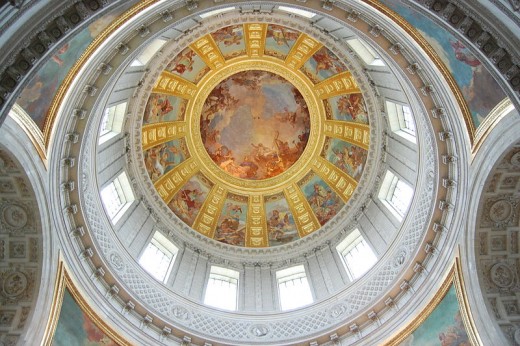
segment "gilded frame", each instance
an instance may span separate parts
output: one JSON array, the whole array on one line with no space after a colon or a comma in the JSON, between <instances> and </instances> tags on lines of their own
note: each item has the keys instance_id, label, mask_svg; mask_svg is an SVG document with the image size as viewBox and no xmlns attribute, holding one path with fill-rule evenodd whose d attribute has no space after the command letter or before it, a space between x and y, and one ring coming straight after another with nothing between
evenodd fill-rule
<instances>
[{"instance_id":1,"label":"gilded frame","mask_svg":"<svg viewBox=\"0 0 520 346\"><path fill-rule=\"evenodd\" d=\"M133 345L126 340L113 328L96 314L83 297L74 280L70 275L62 258L60 258L59 261L53 296L53 301L48 322L42 343L42 345L48 346L52 345L61 312L64 294L66 289L68 289L74 300L78 305L82 312L86 314L91 321L106 335L119 345L126 346Z\"/></svg>"},{"instance_id":2,"label":"gilded frame","mask_svg":"<svg viewBox=\"0 0 520 346\"><path fill-rule=\"evenodd\" d=\"M418 313L411 323L407 324L405 328L391 338L389 342L384 345L389 346L395 346L399 345L419 327L424 321L430 317L431 313L435 310L446 295L452 285L454 285L462 319L472 345L477 346L482 344L481 340L477 332L476 326L471 314L471 310L469 304L464 280L462 272L462 267L459 253L455 259L453 264L440 287L431 300L423 310Z\"/></svg>"}]
</instances>

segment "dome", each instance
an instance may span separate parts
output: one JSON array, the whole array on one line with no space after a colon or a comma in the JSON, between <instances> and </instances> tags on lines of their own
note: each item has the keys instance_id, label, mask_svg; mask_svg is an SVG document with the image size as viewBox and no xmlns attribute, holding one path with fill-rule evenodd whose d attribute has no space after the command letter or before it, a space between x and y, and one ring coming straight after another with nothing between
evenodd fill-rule
<instances>
[{"instance_id":1,"label":"dome","mask_svg":"<svg viewBox=\"0 0 520 346\"><path fill-rule=\"evenodd\" d=\"M97 59L112 67L97 85L91 108L80 106L85 113L98 115L85 123L83 143L98 143L97 147L82 145L78 168L84 178L78 187L80 201L84 201L85 233L97 249L93 256L107 262L117 286L136 297L134 311L145 307L156 324L174 320L179 329L191 330L194 336L225 344L297 343L321 330L337 328L345 318L357 318L387 299L384 295L415 262L424 259L423 247L435 237L437 193L445 188L438 181L438 155L442 141L434 135L432 119L425 110L434 102L431 93L426 92L427 103L416 94L409 79L402 76L397 61L356 26L341 26L342 34L350 38L342 43L324 32L305 25L302 18L279 11L234 17L235 9L204 18L199 27L181 36L176 22L158 20L162 28L134 38L137 42L120 47L117 38L104 41L115 45L117 65L101 52ZM123 103L120 88L143 66L138 88ZM289 285L315 286L314 293L292 293L301 298L292 301ZM234 288L230 299L223 291L213 298L211 282ZM380 84L392 84L393 97L382 103ZM389 127L386 117L404 121L405 113L408 124L398 128ZM116 144L116 131L126 132L123 146ZM217 335L207 329L206 320L218 325ZM395 159L402 156L403 145L409 148L405 163ZM322 24L337 25L328 15L322 15ZM309 316L294 321L294 308ZM141 27L139 16L124 24ZM106 126L109 122L121 123L120 131ZM114 162L113 155L124 149L124 156ZM209 282L200 281L199 273L207 272ZM288 291L272 289L283 282ZM404 39L402 46L415 44ZM158 259L149 253L162 253Z\"/></svg>"},{"instance_id":2,"label":"dome","mask_svg":"<svg viewBox=\"0 0 520 346\"><path fill-rule=\"evenodd\" d=\"M369 114L361 90L344 63L333 52L311 36L278 24L246 23L221 28L197 38L166 64L148 97L142 118L142 149L146 169L156 191L173 213L187 225L205 236L227 244L245 247L265 247L281 245L297 240L319 229L338 214L354 192L361 178L367 159L370 140ZM339 182L328 180L327 171L334 172ZM305 49L310 48L305 57L297 56ZM160 60L157 68L163 68Z\"/></svg>"},{"instance_id":3,"label":"dome","mask_svg":"<svg viewBox=\"0 0 520 346\"><path fill-rule=\"evenodd\" d=\"M1 296L9 306L21 302L20 312L8 312L21 327L29 314L29 299L40 290L35 316L51 311L51 322L39 321L38 331L50 342L57 323L57 312L73 300L107 336L102 341L143 345L364 345L414 343L412 333L447 295L457 301L459 314L454 323L473 344L481 341L476 328L496 318L506 338L516 342L515 305L516 269L518 212L517 183L518 149L515 84L518 72L512 55L464 12L461 6L445 1L304 1L91 1L75 2L35 37L42 45L33 45L12 56L0 85L0 102L16 102L0 131L0 170L8 175L0 178L0 206L0 258L8 258L9 270L0 271ZM44 56L55 65L29 82L16 73L27 63L36 70ZM12 80L25 86L15 101L6 91ZM22 270L22 249L30 245L30 272ZM47 6L23 3L25 15L46 10ZM53 97L45 117L35 103ZM46 231L22 233L26 224ZM46 50L64 37L63 46ZM56 287L46 283L56 273ZM34 189L21 190L27 179ZM41 252L45 266L36 266ZM430 13L427 23L417 16ZM0 334L0 344L11 339ZM75 51L81 42L87 49Z\"/></svg>"}]
</instances>

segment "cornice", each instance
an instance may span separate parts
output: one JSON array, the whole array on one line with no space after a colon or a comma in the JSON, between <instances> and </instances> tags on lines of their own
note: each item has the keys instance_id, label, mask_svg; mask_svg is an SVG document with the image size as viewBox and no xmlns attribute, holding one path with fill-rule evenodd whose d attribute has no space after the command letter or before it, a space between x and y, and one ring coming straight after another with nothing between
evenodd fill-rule
<instances>
[{"instance_id":1,"label":"cornice","mask_svg":"<svg viewBox=\"0 0 520 346\"><path fill-rule=\"evenodd\" d=\"M52 149L58 157L76 159L76 166L72 160L54 161L51 169L56 175L55 187L63 181L73 180L78 188L72 191L53 191L53 200L64 209L55 211L64 242L73 243L74 251L67 252L68 260L74 263L75 275L83 277L86 284L94 289L91 293L116 311L121 311L119 325L136 325L135 333L159 336L163 325L174 324L176 337L190 336L203 337L217 342L265 344L266 340L259 338L254 328L260 323L268 328L268 333L259 333L273 342L294 343L326 338L335 334L350 343L357 342L362 336L359 332L373 328L375 320L371 318L373 312L387 320L400 313L395 304L406 306L414 297L410 290L428 290L427 284L420 274L423 267L440 275L445 269L445 259L440 255L441 251L450 251L456 231L451 228L454 215L452 207L457 204L457 188L452 185L442 186L442 178L456 178L458 161L442 161L443 156L457 156L464 138L461 124L446 115L457 111L455 98L449 95L449 89L437 75L435 67L428 67L429 59L422 56L412 42L398 42L402 48L395 49L396 37L387 38L388 23L367 23L361 19L353 25L377 43L402 70L414 64L406 75L424 110L419 122L424 142L416 197L399 239L402 244L395 244L367 276L332 297L293 313L251 314L217 312L196 302L176 294L146 275L117 241L112 241L113 234L100 202L92 162L94 156L99 113L92 112L98 99L98 82L105 77L96 72L88 78L83 75L72 83L62 109L63 126L57 130ZM228 329L232 329L237 337L218 338L205 327L206 323L223 328L220 335L232 335ZM66 132L76 131L80 137L78 142L62 145ZM97 61L86 69L94 72L103 59L97 56ZM282 338L280 333L288 328L292 337ZM83 116L74 108L87 110ZM405 261L401 245L406 245ZM404 41L407 35L397 35ZM80 156L88 160L79 162ZM112 51L108 55L120 54Z\"/></svg>"},{"instance_id":2,"label":"cornice","mask_svg":"<svg viewBox=\"0 0 520 346\"><path fill-rule=\"evenodd\" d=\"M419 6L427 11L437 19L443 22L445 26L449 28L458 35L463 36L467 42L471 43L472 47L479 52L478 56L487 62L485 63L492 66L496 75L501 76L502 82L508 93L517 107L520 105L520 55L516 47L514 42L518 42L518 37L511 33L507 28L501 27L499 22L489 23L487 19L477 12L476 5L472 5L468 2L457 1L409 0L412 5Z\"/></svg>"}]
</instances>

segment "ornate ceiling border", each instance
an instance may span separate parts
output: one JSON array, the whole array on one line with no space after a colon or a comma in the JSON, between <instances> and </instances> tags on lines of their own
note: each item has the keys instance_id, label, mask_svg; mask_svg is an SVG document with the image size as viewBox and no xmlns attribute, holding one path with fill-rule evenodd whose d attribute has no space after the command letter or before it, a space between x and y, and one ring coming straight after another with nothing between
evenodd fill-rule
<instances>
[{"instance_id":1,"label":"ornate ceiling border","mask_svg":"<svg viewBox=\"0 0 520 346\"><path fill-rule=\"evenodd\" d=\"M492 131L494 130L497 125L507 114L515 108L512 102L509 98L506 98L497 105L491 111L484 121L479 127L476 133L476 139L475 143L472 148L472 161L475 156Z\"/></svg>"},{"instance_id":2,"label":"ornate ceiling border","mask_svg":"<svg viewBox=\"0 0 520 346\"><path fill-rule=\"evenodd\" d=\"M377 1L371 0L363 0L389 17L412 37L426 53L440 71L443 77L447 82L456 99L464 120L471 144L473 144L476 130L474 126L468 105L463 96L462 93L455 80L447 68L433 48L414 27L409 24L403 17Z\"/></svg>"},{"instance_id":3,"label":"ornate ceiling border","mask_svg":"<svg viewBox=\"0 0 520 346\"><path fill-rule=\"evenodd\" d=\"M44 165L47 169L47 154L43 137L40 129L36 126L34 122L25 111L24 109L17 104L15 104L11 110L10 114L9 114L26 134L31 141Z\"/></svg>"},{"instance_id":4,"label":"ornate ceiling border","mask_svg":"<svg viewBox=\"0 0 520 346\"><path fill-rule=\"evenodd\" d=\"M462 272L462 267L459 250L457 253L451 268L447 274L442 284L434 296L423 310L419 312L412 322L408 324L405 328L396 335L391 338L389 342L385 343L386 346L398 346L422 324L425 320L429 318L431 314L439 304L443 300L451 286L454 285L461 314L464 324L468 332L468 335L472 345L483 345L478 334L471 312L471 308L468 301L465 282Z\"/></svg>"},{"instance_id":5,"label":"ornate ceiling border","mask_svg":"<svg viewBox=\"0 0 520 346\"><path fill-rule=\"evenodd\" d=\"M303 338L324 337L333 329L352 342L361 336L360 331L366 327L372 328L378 320L377 314L385 315L388 311L396 313L395 307L398 300L404 304L417 295L411 293L410 287L424 287L424 276L420 273L426 268L436 266L436 271L444 271L445 259L437 255L442 249L451 248L456 232L447 232L446 226L452 227L453 203L458 202L456 183L461 174L456 163L456 154L463 137L463 125L454 129L442 106L450 113L456 108L452 96L443 92L444 83L430 74L436 69L428 69L425 75L421 70L421 63L410 63L419 59L409 50L385 35L381 35L382 28L378 25L370 26L363 20L355 25L361 26L381 44L388 46L396 65L409 72L408 78L414 81L414 91L421 95L423 106L428 110L434 110L432 119L425 111L423 124L427 150L424 154L438 170L439 177L421 165L419 171L418 185L428 191L415 201L415 207L411 211L422 210L416 219L407 218L404 227L414 228L413 236L399 240L406 241L408 246L419 246L410 253L415 265L407 268L406 273L396 269L395 276L388 285L392 286L381 293L379 287L369 281L368 277L352 286L348 293L354 290L366 298L362 301L354 297L346 298L346 292L342 297L348 305L355 301L354 309L349 315L340 303L328 308L330 301L313 306L304 312L315 311L313 315L300 319L300 323L309 324L307 320L327 312L341 318L330 325L286 342L300 342ZM106 293L119 299L112 300L113 308L122 305L132 311L132 318L128 317L126 323L139 323L151 318L149 325L158 328L164 323L164 300L155 298L147 301L142 297L136 301L131 298L133 294L119 289L114 282L114 273L111 269L119 262L110 264L90 247L93 243L85 234L82 226L86 221L80 211L92 214L94 209L102 210L98 197L89 197L90 201L84 201L78 196L86 192L69 189L55 192L54 201L63 207L63 213L57 209L62 226L70 231L70 245L76 250L69 255L84 257L78 265L86 271L79 275L90 275L103 283L96 294L101 293L102 288L110 291ZM68 125L75 128L87 139L93 136L92 125L87 134L82 134L89 119L84 119L85 112L81 107L90 108L96 101L97 88L93 84L100 74L88 78L84 76L78 82L84 88L76 90L78 98L71 102L63 112L76 115L68 119ZM89 163L77 165L83 169L77 169L74 165L74 156L82 152L81 142L55 148L64 160L53 162L53 168L63 181L84 180L79 186L88 190L89 179L84 173L90 173ZM383 263L376 265L379 271L392 271L393 256L386 254ZM103 237L102 242L107 244L106 232L103 228L105 221L99 219L90 225ZM195 330L195 335L209 336L208 331ZM85 153L86 157L92 157L94 149L90 146ZM439 203L438 209L431 205L433 194ZM377 272L378 280L388 280L384 273ZM62 135L71 128L63 126L57 132ZM197 304L193 304L196 311L209 310ZM426 210L416 204L428 204L432 209ZM146 284L161 291L159 283ZM192 333L192 328L180 326L185 332ZM377 307L367 303L377 298ZM131 280L140 278L133 273L129 273ZM215 317L200 316L215 322ZM433 78L435 87L429 83L428 78ZM110 255L106 247L100 251ZM350 329L343 324L353 322ZM437 86L439 95L434 92ZM243 328L248 326L241 322ZM61 184L57 181L50 184ZM386 297L385 303L380 301ZM155 308L149 312L149 307Z\"/></svg>"},{"instance_id":6,"label":"ornate ceiling border","mask_svg":"<svg viewBox=\"0 0 520 346\"><path fill-rule=\"evenodd\" d=\"M45 119L45 123L43 135L46 147L48 147L52 134L53 126L58 113L58 109L62 102L65 94L81 69L86 62L108 37L118 30L126 22L149 7L157 2L157 0L147 0L140 2L122 15L101 33L88 47L69 72L55 96ZM469 135L472 144L475 134L475 130L467 103L464 99L460 90L453 78L434 50L422 36L400 16L377 1L369 0L363 0L364 2L382 12L390 18L411 36L412 36L419 45L430 57L442 74L456 98L464 118ZM323 9L328 10L332 12L332 8L322 4ZM360 15L354 12L347 15L355 17ZM335 16L334 12L328 14ZM341 5L338 2L336 6Z\"/></svg>"},{"instance_id":7,"label":"ornate ceiling border","mask_svg":"<svg viewBox=\"0 0 520 346\"><path fill-rule=\"evenodd\" d=\"M113 328L96 313L84 298L82 293L78 288L68 270L63 258L60 256L58 261L57 272L55 282L53 301L44 338L42 342L43 345L49 346L53 345L54 337L61 313L63 300L65 291L68 289L75 301L83 312L87 315L100 330L120 345L125 346L133 345L127 341Z\"/></svg>"}]
</instances>

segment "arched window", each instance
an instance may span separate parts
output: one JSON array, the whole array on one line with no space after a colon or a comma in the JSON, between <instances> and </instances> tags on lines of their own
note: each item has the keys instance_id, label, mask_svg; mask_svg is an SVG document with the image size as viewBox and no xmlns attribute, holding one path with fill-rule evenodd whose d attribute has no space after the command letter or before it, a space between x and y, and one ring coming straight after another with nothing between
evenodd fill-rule
<instances>
[{"instance_id":1,"label":"arched window","mask_svg":"<svg viewBox=\"0 0 520 346\"><path fill-rule=\"evenodd\" d=\"M361 40L356 38L347 40L347 42L355 53L357 54L366 65L377 66L385 66L385 63L383 61L374 50L368 44Z\"/></svg>"}]
</instances>

